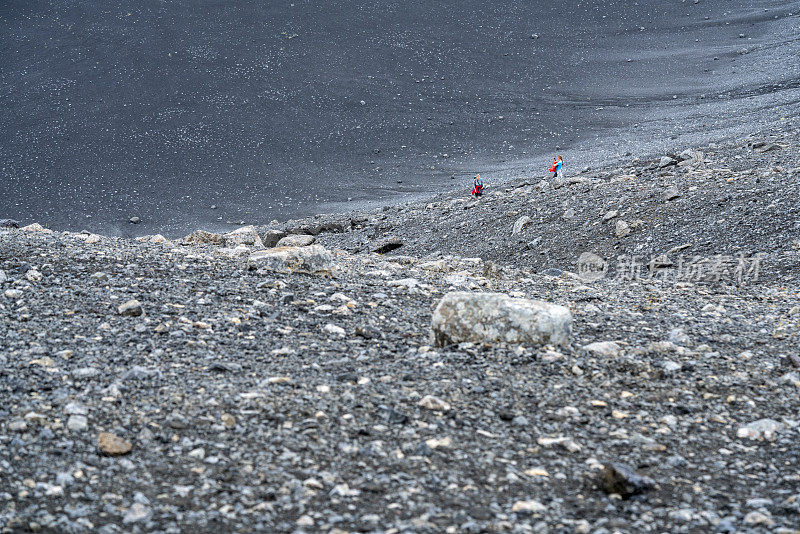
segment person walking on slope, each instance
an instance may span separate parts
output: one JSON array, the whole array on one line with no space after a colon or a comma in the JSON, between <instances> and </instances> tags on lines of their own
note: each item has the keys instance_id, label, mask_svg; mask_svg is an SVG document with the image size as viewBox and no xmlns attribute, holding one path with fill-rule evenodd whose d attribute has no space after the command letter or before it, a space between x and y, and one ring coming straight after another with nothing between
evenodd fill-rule
<instances>
[{"instance_id":1,"label":"person walking on slope","mask_svg":"<svg viewBox=\"0 0 800 534\"><path fill-rule=\"evenodd\" d=\"M559 180L563 179L563 157L560 155L558 155L556 167L556 173L557 177Z\"/></svg>"},{"instance_id":2,"label":"person walking on slope","mask_svg":"<svg viewBox=\"0 0 800 534\"><path fill-rule=\"evenodd\" d=\"M552 177L554 180L557 176L557 171L558 159L556 158L555 157L552 166L549 168L549 172L553 172L554 173Z\"/></svg>"},{"instance_id":3,"label":"person walking on slope","mask_svg":"<svg viewBox=\"0 0 800 534\"><path fill-rule=\"evenodd\" d=\"M479 173L474 179L472 193L476 198L482 196L483 183Z\"/></svg>"}]
</instances>

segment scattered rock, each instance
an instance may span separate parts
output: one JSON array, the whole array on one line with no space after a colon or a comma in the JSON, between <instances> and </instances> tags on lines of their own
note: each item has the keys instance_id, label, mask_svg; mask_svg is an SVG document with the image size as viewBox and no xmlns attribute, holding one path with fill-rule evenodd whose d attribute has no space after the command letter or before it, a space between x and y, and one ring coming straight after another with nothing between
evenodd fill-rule
<instances>
[{"instance_id":1,"label":"scattered rock","mask_svg":"<svg viewBox=\"0 0 800 534\"><path fill-rule=\"evenodd\" d=\"M668 187L664 193L664 197L666 201L670 201L681 197L681 194L676 185L671 185L673 186Z\"/></svg>"},{"instance_id":2,"label":"scattered rock","mask_svg":"<svg viewBox=\"0 0 800 534\"><path fill-rule=\"evenodd\" d=\"M127 525L148 520L151 515L150 509L142 503L136 502L127 511L123 518L123 523Z\"/></svg>"},{"instance_id":3,"label":"scattered rock","mask_svg":"<svg viewBox=\"0 0 800 534\"><path fill-rule=\"evenodd\" d=\"M308 246L312 244L316 241L315 237L311 235L301 234L293 234L282 238L278 241L277 246L280 247L303 247Z\"/></svg>"},{"instance_id":4,"label":"scattered rock","mask_svg":"<svg viewBox=\"0 0 800 534\"><path fill-rule=\"evenodd\" d=\"M198 230L186 236L181 241L186 244L209 244L221 246L225 244L225 238L223 235L201 230Z\"/></svg>"},{"instance_id":5,"label":"scattered rock","mask_svg":"<svg viewBox=\"0 0 800 534\"><path fill-rule=\"evenodd\" d=\"M23 231L32 232L49 233L52 233L52 230L47 229L43 227L37 223L32 223L32 224L19 228Z\"/></svg>"},{"instance_id":6,"label":"scattered rock","mask_svg":"<svg viewBox=\"0 0 800 534\"><path fill-rule=\"evenodd\" d=\"M784 427L783 423L770 419L762 419L743 426L737 430L737 437L742 438L747 438L751 440L760 440L773 441L777 438L777 433L781 431Z\"/></svg>"},{"instance_id":7,"label":"scattered rock","mask_svg":"<svg viewBox=\"0 0 800 534\"><path fill-rule=\"evenodd\" d=\"M431 395L427 395L418 402L419 406L429 410L436 411L445 412L450 411L451 407L448 403L437 397Z\"/></svg>"},{"instance_id":8,"label":"scattered rock","mask_svg":"<svg viewBox=\"0 0 800 534\"><path fill-rule=\"evenodd\" d=\"M541 503L535 500L528 500L524 501L519 501L515 502L512 506L512 512L516 513L533 514L544 513L547 509L547 507Z\"/></svg>"},{"instance_id":9,"label":"scattered rock","mask_svg":"<svg viewBox=\"0 0 800 534\"><path fill-rule=\"evenodd\" d=\"M668 341L676 345L681 346L691 346L691 340L682 328L675 328L670 331L668 338Z\"/></svg>"},{"instance_id":10,"label":"scattered rock","mask_svg":"<svg viewBox=\"0 0 800 534\"><path fill-rule=\"evenodd\" d=\"M328 274L332 273L334 267L333 258L329 251L319 245L310 245L303 247L279 247L256 252L249 257L249 262L252 267L287 273Z\"/></svg>"},{"instance_id":11,"label":"scattered rock","mask_svg":"<svg viewBox=\"0 0 800 534\"><path fill-rule=\"evenodd\" d=\"M663 168L671 166L677 165L678 161L673 158L669 156L663 156L660 160L658 166L659 168Z\"/></svg>"},{"instance_id":12,"label":"scattered rock","mask_svg":"<svg viewBox=\"0 0 800 534\"><path fill-rule=\"evenodd\" d=\"M67 422L67 427L70 431L77 432L82 432L88 429L88 420L86 416L82 415L71 415Z\"/></svg>"},{"instance_id":13,"label":"scattered rock","mask_svg":"<svg viewBox=\"0 0 800 534\"><path fill-rule=\"evenodd\" d=\"M268 229L261 234L260 237L264 246L268 248L274 248L282 238L286 237L287 233L281 230L272 229Z\"/></svg>"},{"instance_id":14,"label":"scattered rock","mask_svg":"<svg viewBox=\"0 0 800 534\"><path fill-rule=\"evenodd\" d=\"M159 234L149 235L141 236L134 239L139 242L149 243L156 244L165 244L169 242L163 235ZM87 242L89 241L87 238Z\"/></svg>"},{"instance_id":15,"label":"scattered rock","mask_svg":"<svg viewBox=\"0 0 800 534\"><path fill-rule=\"evenodd\" d=\"M604 491L611 494L618 494L624 497L629 497L655 488L655 482L653 479L639 475L631 466L621 463L616 462L605 466L601 474L601 485Z\"/></svg>"},{"instance_id":16,"label":"scattered rock","mask_svg":"<svg viewBox=\"0 0 800 534\"><path fill-rule=\"evenodd\" d=\"M383 254L390 252L399 248L403 245L402 240L398 237L389 237L378 241L370 247L370 251L374 253Z\"/></svg>"},{"instance_id":17,"label":"scattered rock","mask_svg":"<svg viewBox=\"0 0 800 534\"><path fill-rule=\"evenodd\" d=\"M523 231L524 227L532 222L531 218L527 216L522 216L516 220L513 227L512 234L519 234Z\"/></svg>"},{"instance_id":18,"label":"scattered rock","mask_svg":"<svg viewBox=\"0 0 800 534\"><path fill-rule=\"evenodd\" d=\"M615 342L611 341L606 341L604 342L594 342L583 346L582 350L597 356L608 357L619 357L623 349Z\"/></svg>"},{"instance_id":19,"label":"scattered rock","mask_svg":"<svg viewBox=\"0 0 800 534\"><path fill-rule=\"evenodd\" d=\"M244 245L249 247L264 248L264 245L254 226L250 225L251 226L245 226L228 233L223 236L225 246L232 247L239 245Z\"/></svg>"},{"instance_id":20,"label":"scattered rock","mask_svg":"<svg viewBox=\"0 0 800 534\"><path fill-rule=\"evenodd\" d=\"M116 456L128 454L132 449L132 444L122 438L107 432L103 432L98 435L97 441L99 449L105 454L111 456Z\"/></svg>"},{"instance_id":21,"label":"scattered rock","mask_svg":"<svg viewBox=\"0 0 800 534\"><path fill-rule=\"evenodd\" d=\"M606 222L619 216L619 212L616 210L611 210L604 214L603 218L602 219L603 222Z\"/></svg>"},{"instance_id":22,"label":"scattered rock","mask_svg":"<svg viewBox=\"0 0 800 534\"><path fill-rule=\"evenodd\" d=\"M20 228L20 224L18 221L11 219L0 219L0 228L7 228L16 229Z\"/></svg>"},{"instance_id":23,"label":"scattered rock","mask_svg":"<svg viewBox=\"0 0 800 534\"><path fill-rule=\"evenodd\" d=\"M336 325L330 323L325 325L326 326L322 329L326 332L335 336L342 337L346 337L346 331L342 328Z\"/></svg>"},{"instance_id":24,"label":"scattered rock","mask_svg":"<svg viewBox=\"0 0 800 534\"><path fill-rule=\"evenodd\" d=\"M569 341L572 329L572 316L568 309L554 304L519 298L512 298L500 293L475 293L453 292L445 295L435 308L431 325L433 339L437 346L445 346L453 343L466 342L503 342L517 344L564 344Z\"/></svg>"},{"instance_id":25,"label":"scattered rock","mask_svg":"<svg viewBox=\"0 0 800 534\"><path fill-rule=\"evenodd\" d=\"M631 228L629 224L625 221L621 219L618 219L615 224L615 236L619 238L625 237L631 233Z\"/></svg>"},{"instance_id":26,"label":"scattered rock","mask_svg":"<svg viewBox=\"0 0 800 534\"><path fill-rule=\"evenodd\" d=\"M16 289L6 289L4 292L4 296L9 299L17 299L22 298L23 294L22 290Z\"/></svg>"},{"instance_id":27,"label":"scattered rock","mask_svg":"<svg viewBox=\"0 0 800 534\"><path fill-rule=\"evenodd\" d=\"M138 300L132 299L117 307L118 315L127 316L132 316L130 317L141 316L143 313L143 309L141 304Z\"/></svg>"}]
</instances>

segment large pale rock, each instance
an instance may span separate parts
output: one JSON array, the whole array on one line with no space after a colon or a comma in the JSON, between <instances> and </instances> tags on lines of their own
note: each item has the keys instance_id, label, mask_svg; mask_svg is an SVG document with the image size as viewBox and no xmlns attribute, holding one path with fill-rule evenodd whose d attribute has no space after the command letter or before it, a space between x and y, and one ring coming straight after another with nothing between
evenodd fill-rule
<instances>
[{"instance_id":1,"label":"large pale rock","mask_svg":"<svg viewBox=\"0 0 800 534\"><path fill-rule=\"evenodd\" d=\"M333 258L330 252L320 245L311 245L304 247L280 247L259 251L250 255L249 260L250 264L257 268L263 268L279 272L290 273L329 274L333 269Z\"/></svg>"},{"instance_id":2,"label":"large pale rock","mask_svg":"<svg viewBox=\"0 0 800 534\"><path fill-rule=\"evenodd\" d=\"M254 226L250 225L239 228L224 235L224 239L225 245L232 248L238 245L244 245L259 248L264 248L262 241Z\"/></svg>"},{"instance_id":3,"label":"large pale rock","mask_svg":"<svg viewBox=\"0 0 800 534\"><path fill-rule=\"evenodd\" d=\"M316 240L315 236L304 234L293 234L284 237L280 239L277 243L276 247L304 247L313 244Z\"/></svg>"},{"instance_id":4,"label":"large pale rock","mask_svg":"<svg viewBox=\"0 0 800 534\"><path fill-rule=\"evenodd\" d=\"M431 328L434 343L439 346L462 342L503 342L517 344L564 344L569 340L572 328L572 316L568 309L561 306L545 302L512 297L499 293L452 292L445 295L434 310Z\"/></svg>"}]
</instances>

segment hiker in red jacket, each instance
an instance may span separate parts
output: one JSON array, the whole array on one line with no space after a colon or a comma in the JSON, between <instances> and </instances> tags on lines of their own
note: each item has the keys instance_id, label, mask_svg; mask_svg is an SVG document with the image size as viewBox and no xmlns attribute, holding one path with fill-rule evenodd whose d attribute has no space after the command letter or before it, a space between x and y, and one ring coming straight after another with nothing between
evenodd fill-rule
<instances>
[{"instance_id":1,"label":"hiker in red jacket","mask_svg":"<svg viewBox=\"0 0 800 534\"><path fill-rule=\"evenodd\" d=\"M557 176L557 167L558 161L555 157L553 163L549 171L554 173L552 178L556 178Z\"/></svg>"},{"instance_id":2,"label":"hiker in red jacket","mask_svg":"<svg viewBox=\"0 0 800 534\"><path fill-rule=\"evenodd\" d=\"M483 183L481 178L479 174L477 174L474 180L473 188L471 194L475 196L476 198L482 196Z\"/></svg>"}]
</instances>

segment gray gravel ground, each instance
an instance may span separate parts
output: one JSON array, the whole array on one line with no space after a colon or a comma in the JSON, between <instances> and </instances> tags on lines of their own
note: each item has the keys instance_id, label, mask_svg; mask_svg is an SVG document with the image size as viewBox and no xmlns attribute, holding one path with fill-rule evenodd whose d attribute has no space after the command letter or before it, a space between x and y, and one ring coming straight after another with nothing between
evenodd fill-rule
<instances>
[{"instance_id":1,"label":"gray gravel ground","mask_svg":"<svg viewBox=\"0 0 800 534\"><path fill-rule=\"evenodd\" d=\"M141 241L0 225L0 527L1 531L216 532L796 532L800 523L800 382L798 282L798 137L792 120L771 136L698 149L679 164L644 161L569 177L563 184L528 178L490 191L478 202L449 193L428 203L272 225L274 230L312 234L333 253L333 273L326 275L271 273L247 259L253 248L150 239ZM464 343L435 348L428 336L432 309L445 293L454 290L502 292L568 306L574 317L572 340L563 347ZM654 265L659 276L624 276L613 260L605 277L580 277L574 260L585 250L604 260L651 250L656 254L690 243ZM739 281L736 270L682 271L678 256L734 255L764 253L757 280L748 255ZM609 488L602 480L618 462L653 480L654 488L628 480ZM389 237L399 248L382 255L369 252ZM513 236L513 224L525 215L532 220Z\"/></svg>"}]
</instances>

